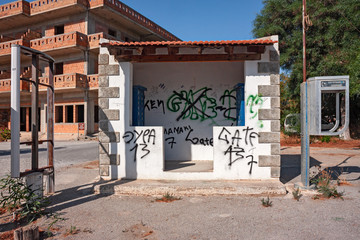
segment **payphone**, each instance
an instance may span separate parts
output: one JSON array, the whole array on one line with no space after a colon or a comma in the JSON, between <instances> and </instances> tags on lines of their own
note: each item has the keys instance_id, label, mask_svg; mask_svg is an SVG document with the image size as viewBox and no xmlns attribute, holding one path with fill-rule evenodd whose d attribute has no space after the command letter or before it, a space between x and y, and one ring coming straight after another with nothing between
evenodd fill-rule
<instances>
[{"instance_id":1,"label":"payphone","mask_svg":"<svg viewBox=\"0 0 360 240\"><path fill-rule=\"evenodd\" d=\"M309 144L309 139L310 135L327 135L329 136L342 134L349 126L349 76L324 76L322 77L314 77L309 79L301 84L301 182L305 188L309 188L309 161L310 157ZM344 103L345 109L345 114L341 117L340 110L342 103ZM342 121L344 124L340 127Z\"/></svg>"},{"instance_id":2,"label":"payphone","mask_svg":"<svg viewBox=\"0 0 360 240\"><path fill-rule=\"evenodd\" d=\"M304 94L302 94L302 104L308 103L308 113L309 135L340 135L348 128L349 122L349 76L327 76L323 77L314 77L307 80L307 93L304 92L306 82L301 84L301 89ZM340 101L345 101L345 115L344 124L341 129L339 128L341 119L340 112ZM331 106L326 107L327 113L324 113L326 104Z\"/></svg>"}]
</instances>

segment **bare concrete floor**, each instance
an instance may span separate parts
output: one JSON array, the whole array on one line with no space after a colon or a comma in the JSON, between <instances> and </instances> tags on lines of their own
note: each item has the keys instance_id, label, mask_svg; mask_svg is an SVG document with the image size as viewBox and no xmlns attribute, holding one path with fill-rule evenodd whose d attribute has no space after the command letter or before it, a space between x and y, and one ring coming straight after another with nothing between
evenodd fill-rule
<instances>
[{"instance_id":1,"label":"bare concrete floor","mask_svg":"<svg viewBox=\"0 0 360 240\"><path fill-rule=\"evenodd\" d=\"M199 161L165 161L165 171L178 172L212 172L213 170L213 161L203 160Z\"/></svg>"}]
</instances>

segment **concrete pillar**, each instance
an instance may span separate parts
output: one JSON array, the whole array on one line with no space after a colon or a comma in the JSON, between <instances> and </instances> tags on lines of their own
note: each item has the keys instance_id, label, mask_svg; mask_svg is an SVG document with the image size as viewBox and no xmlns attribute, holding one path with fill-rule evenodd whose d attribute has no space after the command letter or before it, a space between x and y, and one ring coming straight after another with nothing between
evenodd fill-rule
<instances>
[{"instance_id":1,"label":"concrete pillar","mask_svg":"<svg viewBox=\"0 0 360 240\"><path fill-rule=\"evenodd\" d=\"M30 112L30 108L28 107L26 107L26 124L25 122L26 126L26 132L29 132L30 131L29 116Z\"/></svg>"},{"instance_id":2,"label":"concrete pillar","mask_svg":"<svg viewBox=\"0 0 360 240\"><path fill-rule=\"evenodd\" d=\"M78 121L78 115L76 114L78 114L77 110L76 105L73 105L73 123L77 123Z\"/></svg>"},{"instance_id":3,"label":"concrete pillar","mask_svg":"<svg viewBox=\"0 0 360 240\"><path fill-rule=\"evenodd\" d=\"M66 107L67 106L63 105L63 123L66 123L67 121L67 116Z\"/></svg>"}]
</instances>

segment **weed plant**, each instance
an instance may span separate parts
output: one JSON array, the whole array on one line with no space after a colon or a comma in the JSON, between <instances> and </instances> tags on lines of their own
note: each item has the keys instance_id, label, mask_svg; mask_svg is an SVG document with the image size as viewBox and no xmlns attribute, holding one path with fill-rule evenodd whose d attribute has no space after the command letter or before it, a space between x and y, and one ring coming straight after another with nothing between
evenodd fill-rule
<instances>
[{"instance_id":1,"label":"weed plant","mask_svg":"<svg viewBox=\"0 0 360 240\"><path fill-rule=\"evenodd\" d=\"M271 202L268 195L267 199L262 198L261 201L262 202L262 206L267 207L271 207L272 205L272 200Z\"/></svg>"},{"instance_id":2,"label":"weed plant","mask_svg":"<svg viewBox=\"0 0 360 240\"><path fill-rule=\"evenodd\" d=\"M15 220L16 218L23 219L29 222L29 223L40 217L44 215L45 207L49 205L49 201L47 197L38 196L35 191L30 189L30 187L25 184L23 178L12 178L9 176L0 179L0 189L1 195L0 204L2 208L6 209L15 216Z\"/></svg>"},{"instance_id":3,"label":"weed plant","mask_svg":"<svg viewBox=\"0 0 360 240\"><path fill-rule=\"evenodd\" d=\"M300 199L303 195L301 193L300 189L298 188L292 192L293 196L294 199L298 201L300 200Z\"/></svg>"},{"instance_id":4,"label":"weed plant","mask_svg":"<svg viewBox=\"0 0 360 240\"><path fill-rule=\"evenodd\" d=\"M319 174L311 180L311 183L315 184L315 186L317 190L321 195L322 196L326 198L331 198L331 197L335 198L339 198L343 200L343 192L338 192L336 186L331 185L331 182L333 171L327 170L322 170L319 166ZM315 199L319 198L319 196L316 198Z\"/></svg>"}]
</instances>

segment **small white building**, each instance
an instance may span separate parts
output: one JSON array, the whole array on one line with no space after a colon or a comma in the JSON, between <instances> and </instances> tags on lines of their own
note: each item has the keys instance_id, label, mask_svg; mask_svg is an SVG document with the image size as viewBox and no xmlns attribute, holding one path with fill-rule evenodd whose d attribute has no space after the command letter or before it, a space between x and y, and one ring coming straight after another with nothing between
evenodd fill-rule
<instances>
[{"instance_id":1,"label":"small white building","mask_svg":"<svg viewBox=\"0 0 360 240\"><path fill-rule=\"evenodd\" d=\"M100 174L103 178L122 179L214 180L219 179L268 179L280 177L280 94L278 36L272 36L260 39L241 41L185 42L181 41L167 42L126 42L104 41L101 45L99 60L99 148Z\"/></svg>"}]
</instances>

